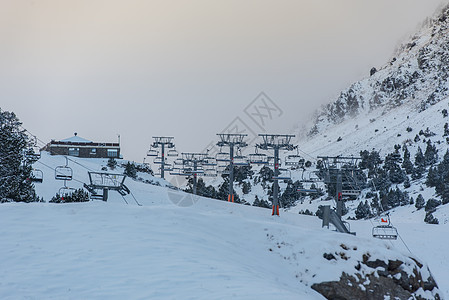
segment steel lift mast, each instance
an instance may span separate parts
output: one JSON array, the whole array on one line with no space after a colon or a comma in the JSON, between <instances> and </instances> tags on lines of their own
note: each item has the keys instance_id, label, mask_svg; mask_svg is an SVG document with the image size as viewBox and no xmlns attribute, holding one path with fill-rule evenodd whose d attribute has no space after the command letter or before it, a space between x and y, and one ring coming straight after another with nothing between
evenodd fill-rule
<instances>
[{"instance_id":1,"label":"steel lift mast","mask_svg":"<svg viewBox=\"0 0 449 300\"><path fill-rule=\"evenodd\" d=\"M230 148L229 155L229 183L228 202L234 202L234 191L233 187L234 175L234 153L235 147L242 148L249 146L244 140L247 134L237 134L225 133L217 134L221 140L217 144L217 146L222 147L226 146Z\"/></svg>"},{"instance_id":2,"label":"steel lift mast","mask_svg":"<svg viewBox=\"0 0 449 300\"><path fill-rule=\"evenodd\" d=\"M274 179L273 188L273 202L272 215L279 215L279 183L278 183L280 171L279 168L279 150L291 151L297 148L297 146L295 146L291 143L291 139L296 136L294 135L265 134L258 134L262 139L262 143L256 145L257 148L264 150L274 150L274 174L273 181Z\"/></svg>"},{"instance_id":3,"label":"steel lift mast","mask_svg":"<svg viewBox=\"0 0 449 300\"><path fill-rule=\"evenodd\" d=\"M181 152L182 158L183 171L182 173L187 176L193 176L193 194L196 195L197 193L197 179L198 175L200 175L204 174L203 164L206 162L207 156L206 154L202 153L189 153L183 152L182 154Z\"/></svg>"},{"instance_id":4,"label":"steel lift mast","mask_svg":"<svg viewBox=\"0 0 449 300\"><path fill-rule=\"evenodd\" d=\"M356 175L357 161L361 159L360 157L348 157L338 156L334 157L326 156L318 156L318 159L320 159L326 172L324 182L331 185L335 184L336 188L336 194L337 214L341 219L343 208L343 196L348 195L357 196L360 192L360 188L357 182ZM350 189L343 190L343 184L350 187ZM336 175L335 180L332 175ZM343 176L345 177L343 180Z\"/></svg>"},{"instance_id":5,"label":"steel lift mast","mask_svg":"<svg viewBox=\"0 0 449 300\"><path fill-rule=\"evenodd\" d=\"M150 146L153 148L161 148L161 150L160 157L158 157L156 151L155 155L151 154L151 152L155 150L150 150L147 155L149 156L156 156L156 159L160 158L160 164L161 178L165 179L165 173L164 175L165 167L165 156L166 158L165 151L167 149L169 149L169 155L167 156L177 156L177 151L173 148L175 148L175 144L172 142L174 138L175 137L161 136L153 136L154 141L152 145ZM176 154L171 155L172 152Z\"/></svg>"}]
</instances>

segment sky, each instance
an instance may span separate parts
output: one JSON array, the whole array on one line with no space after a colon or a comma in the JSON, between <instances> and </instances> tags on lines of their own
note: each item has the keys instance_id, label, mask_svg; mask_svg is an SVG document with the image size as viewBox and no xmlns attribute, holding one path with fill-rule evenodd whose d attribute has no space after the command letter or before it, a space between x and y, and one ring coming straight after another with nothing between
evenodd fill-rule
<instances>
[{"instance_id":1,"label":"sky","mask_svg":"<svg viewBox=\"0 0 449 300\"><path fill-rule=\"evenodd\" d=\"M420 23L434 14L437 8L448 1L434 0L332 0L228 1L193 0L189 1L89 0L70 1L62 0L0 0L0 109L17 113L24 127L43 141L58 140L72 136L74 132L88 140L112 142L120 138L124 158L141 162L154 136L173 136L179 152L200 152L217 142L217 133L236 130L255 136L260 133L298 134L293 128L309 119L316 108L335 99L344 88L368 75L372 66L380 67L391 59L396 48L417 30Z\"/></svg>"}]
</instances>

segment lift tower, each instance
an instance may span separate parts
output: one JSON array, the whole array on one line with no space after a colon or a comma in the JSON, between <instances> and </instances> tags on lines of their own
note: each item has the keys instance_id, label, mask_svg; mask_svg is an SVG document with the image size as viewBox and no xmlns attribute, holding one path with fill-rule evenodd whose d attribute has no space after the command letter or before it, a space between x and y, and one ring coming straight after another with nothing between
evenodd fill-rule
<instances>
[{"instance_id":1,"label":"lift tower","mask_svg":"<svg viewBox=\"0 0 449 300\"><path fill-rule=\"evenodd\" d=\"M147 155L150 156L154 156L156 157L154 161L155 164L160 164L161 178L165 178L164 174L166 161L166 157L165 152L166 148L169 149L168 152L168 156L176 156L178 155L175 149L175 144L171 141L173 141L174 137L159 136L153 136L154 141L151 147L155 149L157 148L161 148L161 152L159 157L158 152L155 150L150 149Z\"/></svg>"},{"instance_id":2,"label":"lift tower","mask_svg":"<svg viewBox=\"0 0 449 300\"><path fill-rule=\"evenodd\" d=\"M335 195L337 207L337 214L341 219L344 205L343 196L349 196L356 197L360 194L363 184L359 178L360 174L360 169L356 166L361 157L328 156L318 156L318 159L321 160L321 166L320 175L324 180L325 184L331 186L335 185Z\"/></svg>"},{"instance_id":3,"label":"lift tower","mask_svg":"<svg viewBox=\"0 0 449 300\"><path fill-rule=\"evenodd\" d=\"M249 145L243 139L248 135L246 134L219 133L221 134L217 134L221 140L216 145L220 147L228 146L230 150L229 153L229 183L228 202L234 202L234 192L233 188L234 174L234 151L235 147L243 148Z\"/></svg>"},{"instance_id":4,"label":"lift tower","mask_svg":"<svg viewBox=\"0 0 449 300\"><path fill-rule=\"evenodd\" d=\"M183 166L179 168L176 168L177 170L170 173L171 175L192 176L193 178L193 194L196 195L197 193L197 177L203 175L204 175L204 168L203 166L207 164L208 159L207 154L201 153L194 153L182 152L181 155L181 159L177 159L178 163Z\"/></svg>"},{"instance_id":5,"label":"lift tower","mask_svg":"<svg viewBox=\"0 0 449 300\"><path fill-rule=\"evenodd\" d=\"M297 148L297 146L295 146L291 143L291 139L296 135L289 135L267 134L259 134L260 137L262 137L262 143L256 145L259 149L266 150L274 149L274 174L273 181L274 179L273 188L273 204L272 215L279 215L279 201L278 197L279 191L279 185L278 180L280 179L279 174L280 174L279 165L279 150L291 151Z\"/></svg>"}]
</instances>

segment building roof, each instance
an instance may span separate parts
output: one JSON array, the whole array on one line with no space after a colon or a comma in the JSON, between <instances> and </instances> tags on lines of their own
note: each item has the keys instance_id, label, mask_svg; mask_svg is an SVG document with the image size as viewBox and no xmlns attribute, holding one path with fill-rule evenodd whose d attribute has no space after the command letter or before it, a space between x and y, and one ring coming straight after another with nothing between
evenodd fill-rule
<instances>
[{"instance_id":1,"label":"building roof","mask_svg":"<svg viewBox=\"0 0 449 300\"><path fill-rule=\"evenodd\" d=\"M66 142L81 143L91 143L93 142L86 139L80 137L75 133L76 134L72 137L61 140L62 142Z\"/></svg>"}]
</instances>

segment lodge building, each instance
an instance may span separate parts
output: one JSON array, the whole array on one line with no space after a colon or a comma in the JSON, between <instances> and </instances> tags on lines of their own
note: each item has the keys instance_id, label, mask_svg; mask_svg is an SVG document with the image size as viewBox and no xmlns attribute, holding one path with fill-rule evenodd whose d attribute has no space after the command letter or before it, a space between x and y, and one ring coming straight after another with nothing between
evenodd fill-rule
<instances>
[{"instance_id":1,"label":"lodge building","mask_svg":"<svg viewBox=\"0 0 449 300\"><path fill-rule=\"evenodd\" d=\"M65 155L86 158L121 158L120 149L120 143L97 142L93 142L86 139L79 137L76 132L74 136L69 138L58 141L52 139L43 149L53 155Z\"/></svg>"}]
</instances>

